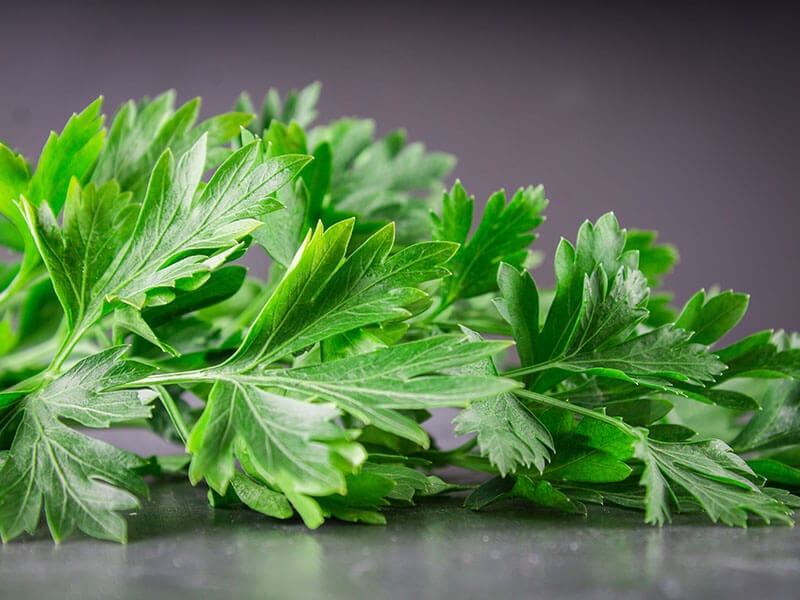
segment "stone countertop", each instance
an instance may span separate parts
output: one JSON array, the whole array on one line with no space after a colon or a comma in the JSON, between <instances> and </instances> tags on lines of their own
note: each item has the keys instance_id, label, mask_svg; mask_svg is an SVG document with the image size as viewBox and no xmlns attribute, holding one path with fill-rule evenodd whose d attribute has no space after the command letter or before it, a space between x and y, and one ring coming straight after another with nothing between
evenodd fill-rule
<instances>
[{"instance_id":1,"label":"stone countertop","mask_svg":"<svg viewBox=\"0 0 800 600\"><path fill-rule=\"evenodd\" d=\"M279 522L243 509L211 509L203 491L177 481L154 484L151 501L129 519L129 543L123 546L75 536L56 548L43 531L34 538L21 538L0 548L0 597L77 599L106 598L374 598L602 598L743 597L795 598L800 587L800 530L784 527L755 527L745 530L710 525L699 519L682 519L663 530L643 525L640 514L603 507L592 509L588 518L557 514L511 503L478 514L461 508L459 499L438 499L412 508L387 511L389 524L384 527L330 522L317 531L309 531L298 521Z\"/></svg>"}]
</instances>

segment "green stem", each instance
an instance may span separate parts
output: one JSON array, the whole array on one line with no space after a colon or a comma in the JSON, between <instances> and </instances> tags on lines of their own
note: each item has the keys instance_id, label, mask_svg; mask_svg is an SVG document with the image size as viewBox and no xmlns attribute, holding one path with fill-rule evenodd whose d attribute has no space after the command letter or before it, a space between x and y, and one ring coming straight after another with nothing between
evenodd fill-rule
<instances>
[{"instance_id":1,"label":"green stem","mask_svg":"<svg viewBox=\"0 0 800 600\"><path fill-rule=\"evenodd\" d=\"M68 324L68 335L64 338L59 347L54 358L46 372L50 377L58 374L63 364L69 357L72 352L78 344L95 325L98 324L103 316L103 305L101 302L99 305L90 303L87 307L82 307L70 328Z\"/></svg>"},{"instance_id":2,"label":"green stem","mask_svg":"<svg viewBox=\"0 0 800 600\"><path fill-rule=\"evenodd\" d=\"M518 396L540 404L562 409L604 422L630 435L635 435L637 431L620 420L597 411L591 409L585 408L567 401L557 399L549 396L526 390L515 390L513 393Z\"/></svg>"},{"instance_id":3,"label":"green stem","mask_svg":"<svg viewBox=\"0 0 800 600\"><path fill-rule=\"evenodd\" d=\"M445 310L449 308L452 302L446 302L445 298L441 298L439 304L430 314L426 315L425 322L429 323L433 323L438 316L445 312Z\"/></svg>"},{"instance_id":4,"label":"green stem","mask_svg":"<svg viewBox=\"0 0 800 600\"><path fill-rule=\"evenodd\" d=\"M538 364L502 372L500 375L504 377L513 377L511 378L519 377L543 371L554 368L565 359L562 357L551 360Z\"/></svg>"},{"instance_id":5,"label":"green stem","mask_svg":"<svg viewBox=\"0 0 800 600\"><path fill-rule=\"evenodd\" d=\"M54 376L60 371L61 367L85 333L85 329L80 330L73 330L61 343L51 363L46 372L50 376Z\"/></svg>"},{"instance_id":6,"label":"green stem","mask_svg":"<svg viewBox=\"0 0 800 600\"><path fill-rule=\"evenodd\" d=\"M478 445L477 435L463 444L451 450L444 452L450 454L466 454L470 452L474 448Z\"/></svg>"},{"instance_id":7,"label":"green stem","mask_svg":"<svg viewBox=\"0 0 800 600\"><path fill-rule=\"evenodd\" d=\"M42 273L40 256L34 239L29 229L21 207L14 205L13 201L6 203L3 198L1 213L15 226L23 240L22 259L19 269L7 287L0 292L0 311L7 304L13 302L15 297L19 297L19 292L25 288Z\"/></svg>"},{"instance_id":8,"label":"green stem","mask_svg":"<svg viewBox=\"0 0 800 600\"><path fill-rule=\"evenodd\" d=\"M173 385L179 385L189 383L205 382L211 380L215 381L221 377L211 377L204 371L187 371L185 372L172 372L156 373L130 383L123 387L135 387Z\"/></svg>"},{"instance_id":9,"label":"green stem","mask_svg":"<svg viewBox=\"0 0 800 600\"><path fill-rule=\"evenodd\" d=\"M188 444L189 434L189 430L174 400L164 386L156 385L155 388L158 393L161 402L184 445Z\"/></svg>"},{"instance_id":10,"label":"green stem","mask_svg":"<svg viewBox=\"0 0 800 600\"><path fill-rule=\"evenodd\" d=\"M497 469L485 458L472 454L458 454L448 457L448 461L445 466L454 466L473 471L497 475Z\"/></svg>"},{"instance_id":11,"label":"green stem","mask_svg":"<svg viewBox=\"0 0 800 600\"><path fill-rule=\"evenodd\" d=\"M142 419L136 419L124 421L115 422L111 423L107 429L123 428L130 429L149 429L148 419L140 418Z\"/></svg>"},{"instance_id":12,"label":"green stem","mask_svg":"<svg viewBox=\"0 0 800 600\"><path fill-rule=\"evenodd\" d=\"M146 386L169 385L184 385L188 383L211 383L222 381L249 383L255 385L266 386L272 383L278 384L282 381L280 377L272 377L264 373L255 375L245 372L234 372L217 369L211 367L207 369L181 372L172 372L156 373L120 387L127 388L137 388Z\"/></svg>"}]
</instances>

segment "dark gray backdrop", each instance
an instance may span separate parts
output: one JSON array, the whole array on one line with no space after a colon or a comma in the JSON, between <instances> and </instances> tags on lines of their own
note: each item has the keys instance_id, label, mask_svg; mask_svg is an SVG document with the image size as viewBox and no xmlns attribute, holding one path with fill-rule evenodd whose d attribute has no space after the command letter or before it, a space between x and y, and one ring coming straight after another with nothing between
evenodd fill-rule
<instances>
[{"instance_id":1,"label":"dark gray backdrop","mask_svg":"<svg viewBox=\"0 0 800 600\"><path fill-rule=\"evenodd\" d=\"M304 2L297 6L228 2L209 3L21 2L0 12L0 136L34 158L50 128L60 128L68 115L102 92L109 110L128 98L176 87L182 99L201 94L206 114L228 108L241 88L258 96L270 85L285 89L316 80L323 81L322 116L327 119L344 114L376 117L381 131L400 126L432 148L452 152L460 158L456 173L480 199L497 188L544 182L552 203L539 247L551 256L559 235L573 237L582 219L613 209L625 226L653 227L681 249L682 263L667 283L682 301L697 288L715 284L753 293L752 306L741 332L770 327L800 328L795 269L800 252L796 234L797 142L800 126L796 102L800 71L793 13L762 6L748 10L668 11L628 7L602 11L583 5L535 8L500 4L431 6L413 3L371 4ZM536 276L546 282L553 280L548 266Z\"/></svg>"}]
</instances>

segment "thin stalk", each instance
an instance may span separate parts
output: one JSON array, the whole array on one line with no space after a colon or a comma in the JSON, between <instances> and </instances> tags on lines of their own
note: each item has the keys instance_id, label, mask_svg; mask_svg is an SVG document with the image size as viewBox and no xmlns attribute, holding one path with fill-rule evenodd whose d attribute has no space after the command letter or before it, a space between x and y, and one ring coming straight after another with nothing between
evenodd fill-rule
<instances>
[{"instance_id":1,"label":"thin stalk","mask_svg":"<svg viewBox=\"0 0 800 600\"><path fill-rule=\"evenodd\" d=\"M54 377L59 371L61 367L85 333L86 329L79 330L81 331L75 330L62 341L49 367L46 372L48 377Z\"/></svg>"},{"instance_id":2,"label":"thin stalk","mask_svg":"<svg viewBox=\"0 0 800 600\"><path fill-rule=\"evenodd\" d=\"M449 308L453 301L447 302L443 297L439 304L430 314L426 315L425 322L432 324L438 316L445 312L445 310Z\"/></svg>"},{"instance_id":3,"label":"thin stalk","mask_svg":"<svg viewBox=\"0 0 800 600\"><path fill-rule=\"evenodd\" d=\"M448 451L445 451L444 454L466 454L478 445L477 436L467 441L463 444L459 446Z\"/></svg>"},{"instance_id":4,"label":"thin stalk","mask_svg":"<svg viewBox=\"0 0 800 600\"><path fill-rule=\"evenodd\" d=\"M570 411L574 413L598 420L613 426L627 434L631 435L635 432L631 427L618 419L607 415L603 413L574 404L567 401L557 399L549 396L526 390L515 390L513 393L519 397L531 400L537 403Z\"/></svg>"},{"instance_id":5,"label":"thin stalk","mask_svg":"<svg viewBox=\"0 0 800 600\"><path fill-rule=\"evenodd\" d=\"M212 367L206 370L199 370L180 372L172 372L156 373L119 387L128 388L137 388L145 386L172 385L182 385L188 383L203 383L223 381L243 383L250 383L254 385L266 386L271 383L278 384L282 381L277 377L271 377L267 374L251 374L247 372L234 372L216 369Z\"/></svg>"},{"instance_id":6,"label":"thin stalk","mask_svg":"<svg viewBox=\"0 0 800 600\"><path fill-rule=\"evenodd\" d=\"M524 367L502 372L500 375L504 377L511 377L513 378L535 373L554 368L565 359L562 356L557 359L553 359L545 362L530 366Z\"/></svg>"},{"instance_id":7,"label":"thin stalk","mask_svg":"<svg viewBox=\"0 0 800 600\"><path fill-rule=\"evenodd\" d=\"M185 446L188 442L189 436L189 430L174 400L164 386L154 386L159 396L159 398L179 436Z\"/></svg>"},{"instance_id":8,"label":"thin stalk","mask_svg":"<svg viewBox=\"0 0 800 600\"><path fill-rule=\"evenodd\" d=\"M204 371L188 371L184 372L172 372L158 373L139 379L124 386L129 388L132 387L155 386L172 385L201 382L220 379L221 377L213 377Z\"/></svg>"},{"instance_id":9,"label":"thin stalk","mask_svg":"<svg viewBox=\"0 0 800 600\"><path fill-rule=\"evenodd\" d=\"M495 467L493 467L489 461L482 457L472 454L459 454L448 457L447 466L454 466L473 471L488 473L496 475L497 471Z\"/></svg>"},{"instance_id":10,"label":"thin stalk","mask_svg":"<svg viewBox=\"0 0 800 600\"><path fill-rule=\"evenodd\" d=\"M134 419L125 421L114 422L109 425L108 429L118 429L122 428L131 429L149 429L149 423L147 419L142 418L138 419Z\"/></svg>"}]
</instances>

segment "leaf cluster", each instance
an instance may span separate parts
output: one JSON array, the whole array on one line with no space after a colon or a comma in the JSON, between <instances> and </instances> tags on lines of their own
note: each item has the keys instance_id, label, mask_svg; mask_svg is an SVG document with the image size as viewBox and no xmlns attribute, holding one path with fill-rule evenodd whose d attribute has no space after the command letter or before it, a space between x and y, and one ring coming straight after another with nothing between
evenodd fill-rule
<instances>
[{"instance_id":1,"label":"leaf cluster","mask_svg":"<svg viewBox=\"0 0 800 600\"><path fill-rule=\"evenodd\" d=\"M316 125L318 84L283 96L270 89L258 112L247 94L240 97L235 110L198 123L199 99L176 108L174 92L122 105L106 127L99 98L47 139L35 167L11 148L0 144L0 530L4 542L41 526L42 518L57 543L76 531L117 542L127 539L124 515L147 497L146 478L183 474L193 485L205 484L213 507L242 506L282 520L298 516L313 529L329 518L383 524L386 506L409 506L427 497L466 490L433 474L445 465L486 473L486 482L469 490L464 504L474 510L510 498L573 513L585 512L587 503L610 503L644 512L645 521L661 525L680 512L703 512L713 520L744 527L751 519L790 524L800 478L800 344L794 336L767 331L722 344L747 309L747 295L700 291L679 311L660 287L678 254L649 231L624 231L611 213L581 226L574 244L562 239L555 253L555 288L539 288L529 272L542 261L530 248L548 203L541 186L492 194L481 214L460 181L442 193L454 159L407 141L402 130L377 138L373 121L349 118ZM182 448L175 456L140 457L87 435L87 428L146 427ZM453 432L469 437L458 449L441 450L424 423L438 408L457 408ZM260 281L237 262L245 255L270 262L269 277Z\"/></svg>"}]
</instances>

